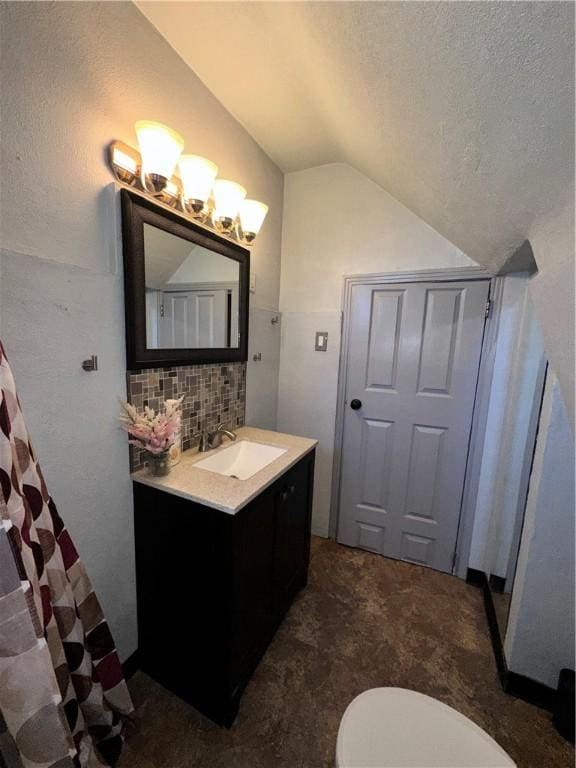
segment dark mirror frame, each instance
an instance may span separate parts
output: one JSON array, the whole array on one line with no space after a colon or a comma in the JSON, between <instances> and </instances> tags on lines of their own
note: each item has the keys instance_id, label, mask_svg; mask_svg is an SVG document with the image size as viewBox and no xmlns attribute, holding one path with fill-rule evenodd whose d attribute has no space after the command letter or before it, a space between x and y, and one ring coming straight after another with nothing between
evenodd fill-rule
<instances>
[{"instance_id":1,"label":"dark mirror frame","mask_svg":"<svg viewBox=\"0 0 576 768\"><path fill-rule=\"evenodd\" d=\"M123 257L124 269L127 370L135 370L144 368L247 361L248 345L249 269L250 253L246 248L210 232L166 207L127 189L121 189ZM146 223L239 262L239 346L234 348L160 349L148 349L146 345L145 261L144 244L144 227Z\"/></svg>"}]
</instances>

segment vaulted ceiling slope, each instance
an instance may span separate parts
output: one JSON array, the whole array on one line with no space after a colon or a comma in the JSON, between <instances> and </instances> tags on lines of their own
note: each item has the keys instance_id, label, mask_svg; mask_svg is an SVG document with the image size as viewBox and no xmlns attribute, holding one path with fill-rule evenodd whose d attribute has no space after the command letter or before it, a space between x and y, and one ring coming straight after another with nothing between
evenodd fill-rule
<instances>
[{"instance_id":1,"label":"vaulted ceiling slope","mask_svg":"<svg viewBox=\"0 0 576 768\"><path fill-rule=\"evenodd\" d=\"M348 162L385 189L479 263L495 269L524 241L533 225L565 200L574 176L574 4L570 2L176 2L137 2L139 8L230 112L238 119L281 169L288 172L332 162Z\"/></svg>"}]
</instances>

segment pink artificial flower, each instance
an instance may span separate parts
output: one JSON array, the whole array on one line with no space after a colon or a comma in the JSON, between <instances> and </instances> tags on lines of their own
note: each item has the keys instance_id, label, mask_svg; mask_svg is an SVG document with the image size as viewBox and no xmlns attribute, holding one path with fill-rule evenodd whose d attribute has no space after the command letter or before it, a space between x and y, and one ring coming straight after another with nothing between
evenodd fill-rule
<instances>
[{"instance_id":1,"label":"pink artificial flower","mask_svg":"<svg viewBox=\"0 0 576 768\"><path fill-rule=\"evenodd\" d=\"M157 413L146 406L144 414L138 413L134 407L127 403L122 403L125 414L121 417L123 429L131 436L129 443L152 454L160 454L168 450L175 442L181 424L180 407L184 396L176 400L165 401L165 413Z\"/></svg>"}]
</instances>

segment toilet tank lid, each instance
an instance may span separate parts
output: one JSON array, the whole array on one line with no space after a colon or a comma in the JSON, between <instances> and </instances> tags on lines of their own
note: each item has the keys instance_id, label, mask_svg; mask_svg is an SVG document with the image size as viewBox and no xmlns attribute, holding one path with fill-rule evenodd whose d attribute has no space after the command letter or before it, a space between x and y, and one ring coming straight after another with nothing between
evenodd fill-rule
<instances>
[{"instance_id":1,"label":"toilet tank lid","mask_svg":"<svg viewBox=\"0 0 576 768\"><path fill-rule=\"evenodd\" d=\"M374 688L366 691L354 699L345 711L338 733L336 763L337 768L514 768L515 764L496 742L471 720L451 707L427 695L401 688Z\"/></svg>"}]
</instances>

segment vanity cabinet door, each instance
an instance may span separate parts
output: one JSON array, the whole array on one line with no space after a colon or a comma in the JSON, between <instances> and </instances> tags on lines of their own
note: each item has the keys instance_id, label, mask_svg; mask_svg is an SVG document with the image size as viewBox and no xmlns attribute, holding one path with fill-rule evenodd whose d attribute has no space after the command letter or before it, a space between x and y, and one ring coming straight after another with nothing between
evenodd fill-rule
<instances>
[{"instance_id":1,"label":"vanity cabinet door","mask_svg":"<svg viewBox=\"0 0 576 768\"><path fill-rule=\"evenodd\" d=\"M234 550L234 568L231 623L232 652L231 657L232 687L244 677L245 673L256 665L263 651L263 643L270 633L273 622L273 588L274 500L272 492L266 492L237 514Z\"/></svg>"},{"instance_id":2,"label":"vanity cabinet door","mask_svg":"<svg viewBox=\"0 0 576 768\"><path fill-rule=\"evenodd\" d=\"M296 594L306 583L309 556L314 452L311 452L234 516L138 483L134 484L139 643L140 661L143 670L219 724L232 725L242 693Z\"/></svg>"},{"instance_id":3,"label":"vanity cabinet door","mask_svg":"<svg viewBox=\"0 0 576 768\"><path fill-rule=\"evenodd\" d=\"M305 584L309 553L311 496L310 474L313 468L312 460L306 458L289 471L280 482L276 497L276 526L274 567L275 565L275 600L278 606L285 604Z\"/></svg>"}]
</instances>

